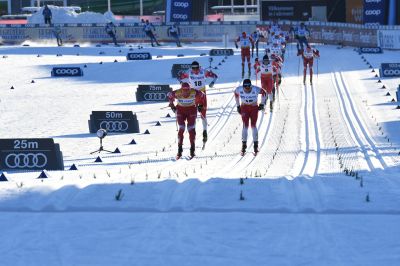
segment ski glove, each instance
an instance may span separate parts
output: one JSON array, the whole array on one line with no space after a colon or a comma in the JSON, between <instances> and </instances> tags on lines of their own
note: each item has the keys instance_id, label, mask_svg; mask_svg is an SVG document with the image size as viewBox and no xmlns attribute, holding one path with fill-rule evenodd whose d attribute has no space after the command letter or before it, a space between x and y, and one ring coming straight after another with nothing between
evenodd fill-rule
<instances>
[{"instance_id":1,"label":"ski glove","mask_svg":"<svg viewBox=\"0 0 400 266\"><path fill-rule=\"evenodd\" d=\"M237 50L238 48L238 46L235 42L235 46Z\"/></svg>"},{"instance_id":2,"label":"ski glove","mask_svg":"<svg viewBox=\"0 0 400 266\"><path fill-rule=\"evenodd\" d=\"M259 110L264 110L264 104L259 104L258 109Z\"/></svg>"},{"instance_id":3,"label":"ski glove","mask_svg":"<svg viewBox=\"0 0 400 266\"><path fill-rule=\"evenodd\" d=\"M239 106L237 106L237 111L240 115L241 113L241 107Z\"/></svg>"},{"instance_id":4,"label":"ski glove","mask_svg":"<svg viewBox=\"0 0 400 266\"><path fill-rule=\"evenodd\" d=\"M201 112L203 108L203 105L198 105L197 108L198 112Z\"/></svg>"},{"instance_id":5,"label":"ski glove","mask_svg":"<svg viewBox=\"0 0 400 266\"><path fill-rule=\"evenodd\" d=\"M213 88L213 87L215 83L213 80L211 83L210 81L209 87L212 88Z\"/></svg>"}]
</instances>

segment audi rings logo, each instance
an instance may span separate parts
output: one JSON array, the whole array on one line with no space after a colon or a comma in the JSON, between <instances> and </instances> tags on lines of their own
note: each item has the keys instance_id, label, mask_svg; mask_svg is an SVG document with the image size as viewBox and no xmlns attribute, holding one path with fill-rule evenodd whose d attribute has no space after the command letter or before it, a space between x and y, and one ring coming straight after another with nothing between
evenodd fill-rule
<instances>
[{"instance_id":1,"label":"audi rings logo","mask_svg":"<svg viewBox=\"0 0 400 266\"><path fill-rule=\"evenodd\" d=\"M210 55L213 56L224 56L233 55L233 50L231 49L213 49L210 51Z\"/></svg>"},{"instance_id":2,"label":"audi rings logo","mask_svg":"<svg viewBox=\"0 0 400 266\"><path fill-rule=\"evenodd\" d=\"M145 93L143 97L144 97L145 100L150 101L162 101L166 100L167 96L167 94L165 93L158 93L150 92L152 93L147 92L149 93Z\"/></svg>"},{"instance_id":3,"label":"audi rings logo","mask_svg":"<svg viewBox=\"0 0 400 266\"><path fill-rule=\"evenodd\" d=\"M175 13L174 15L173 13L173 18L176 19L186 20L188 19L188 15L184 14L179 14Z\"/></svg>"},{"instance_id":4,"label":"audi rings logo","mask_svg":"<svg viewBox=\"0 0 400 266\"><path fill-rule=\"evenodd\" d=\"M7 155L5 159L5 163L8 168L42 168L47 165L48 160L46 155L42 153L11 153Z\"/></svg>"},{"instance_id":5,"label":"audi rings logo","mask_svg":"<svg viewBox=\"0 0 400 266\"><path fill-rule=\"evenodd\" d=\"M189 3L187 2L174 2L174 6L177 7L188 8L189 7Z\"/></svg>"},{"instance_id":6,"label":"audi rings logo","mask_svg":"<svg viewBox=\"0 0 400 266\"><path fill-rule=\"evenodd\" d=\"M381 14L381 10L366 10L365 13L367 15L372 15L377 16Z\"/></svg>"},{"instance_id":7,"label":"audi rings logo","mask_svg":"<svg viewBox=\"0 0 400 266\"><path fill-rule=\"evenodd\" d=\"M125 121L102 121L100 124L100 128L103 129L107 130L109 132L120 132L127 131L129 126L128 127L128 123Z\"/></svg>"},{"instance_id":8,"label":"audi rings logo","mask_svg":"<svg viewBox=\"0 0 400 266\"><path fill-rule=\"evenodd\" d=\"M400 76L400 69L385 69L383 72L384 76Z\"/></svg>"}]
</instances>

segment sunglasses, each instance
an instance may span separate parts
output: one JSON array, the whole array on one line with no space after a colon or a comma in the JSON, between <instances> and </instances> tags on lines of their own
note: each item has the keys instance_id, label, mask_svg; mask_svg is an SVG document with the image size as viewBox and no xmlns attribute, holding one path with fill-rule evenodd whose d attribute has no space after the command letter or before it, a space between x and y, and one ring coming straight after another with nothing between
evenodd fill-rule
<instances>
[{"instance_id":1,"label":"sunglasses","mask_svg":"<svg viewBox=\"0 0 400 266\"><path fill-rule=\"evenodd\" d=\"M243 87L246 88L250 88L251 86L251 84L244 84Z\"/></svg>"},{"instance_id":2,"label":"sunglasses","mask_svg":"<svg viewBox=\"0 0 400 266\"><path fill-rule=\"evenodd\" d=\"M199 66L193 66L190 68L195 69L199 69Z\"/></svg>"}]
</instances>

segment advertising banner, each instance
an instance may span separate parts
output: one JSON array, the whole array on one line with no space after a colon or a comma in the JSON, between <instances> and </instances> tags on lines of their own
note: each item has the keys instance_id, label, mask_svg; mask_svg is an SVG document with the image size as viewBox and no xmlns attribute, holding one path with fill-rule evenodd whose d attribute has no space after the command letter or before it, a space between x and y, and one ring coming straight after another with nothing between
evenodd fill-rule
<instances>
[{"instance_id":1,"label":"advertising banner","mask_svg":"<svg viewBox=\"0 0 400 266\"><path fill-rule=\"evenodd\" d=\"M364 11L363 18L364 24L369 26L376 25L385 25L386 23L386 0L364 0Z\"/></svg>"},{"instance_id":2,"label":"advertising banner","mask_svg":"<svg viewBox=\"0 0 400 266\"><path fill-rule=\"evenodd\" d=\"M380 75L383 77L400 77L400 63L383 63L381 64Z\"/></svg>"},{"instance_id":3,"label":"advertising banner","mask_svg":"<svg viewBox=\"0 0 400 266\"><path fill-rule=\"evenodd\" d=\"M192 20L192 0L167 0L167 10L166 21L169 22L188 22Z\"/></svg>"}]
</instances>

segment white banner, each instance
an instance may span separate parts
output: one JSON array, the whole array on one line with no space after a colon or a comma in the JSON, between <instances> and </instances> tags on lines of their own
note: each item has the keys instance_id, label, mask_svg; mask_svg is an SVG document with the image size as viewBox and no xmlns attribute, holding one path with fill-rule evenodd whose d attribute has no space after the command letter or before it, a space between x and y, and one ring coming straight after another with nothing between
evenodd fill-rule
<instances>
[{"instance_id":1,"label":"white banner","mask_svg":"<svg viewBox=\"0 0 400 266\"><path fill-rule=\"evenodd\" d=\"M400 30L378 30L378 35L377 33L378 41L378 46L385 49L400 49Z\"/></svg>"}]
</instances>

